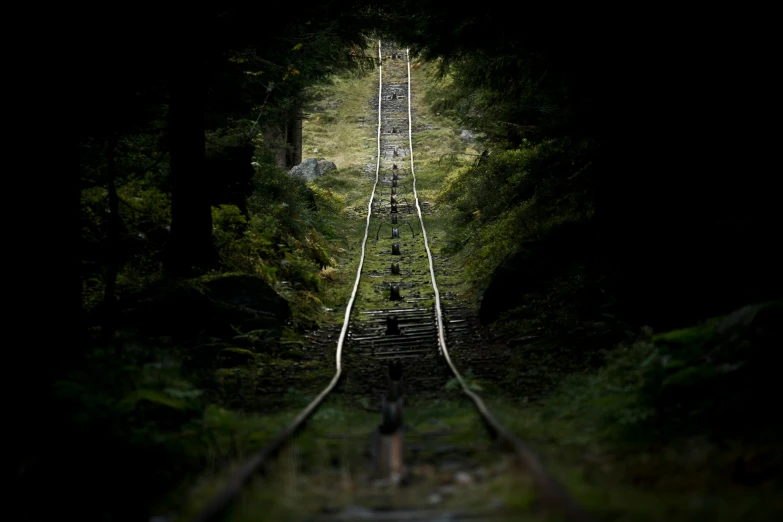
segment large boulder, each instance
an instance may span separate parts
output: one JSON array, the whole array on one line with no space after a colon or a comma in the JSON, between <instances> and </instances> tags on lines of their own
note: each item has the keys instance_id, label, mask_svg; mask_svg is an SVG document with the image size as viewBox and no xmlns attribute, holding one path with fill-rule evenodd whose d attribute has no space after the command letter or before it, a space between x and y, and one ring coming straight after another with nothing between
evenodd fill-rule
<instances>
[{"instance_id":1,"label":"large boulder","mask_svg":"<svg viewBox=\"0 0 783 522\"><path fill-rule=\"evenodd\" d=\"M198 284L191 282L162 281L149 287L140 293L127 298L127 322L152 337L169 336L176 342L189 340L200 334L223 339L232 339L237 335L234 326L245 332L258 329L280 330L292 315L288 302L259 277L246 275L229 275Z\"/></svg>"},{"instance_id":2,"label":"large boulder","mask_svg":"<svg viewBox=\"0 0 783 522\"><path fill-rule=\"evenodd\" d=\"M309 158L291 169L290 175L297 177L306 181L311 181L321 176L322 174L318 162L315 158Z\"/></svg>"},{"instance_id":3,"label":"large boulder","mask_svg":"<svg viewBox=\"0 0 783 522\"><path fill-rule=\"evenodd\" d=\"M215 279L204 284L210 290L210 298L232 305L255 315L255 319L268 318L274 319L278 324L282 324L290 318L291 312L288 302L260 277L248 275L233 275Z\"/></svg>"},{"instance_id":4,"label":"large boulder","mask_svg":"<svg viewBox=\"0 0 783 522\"><path fill-rule=\"evenodd\" d=\"M319 168L322 175L328 172L332 171L337 170L337 166L332 161L326 160L320 160L316 163L318 163Z\"/></svg>"}]
</instances>

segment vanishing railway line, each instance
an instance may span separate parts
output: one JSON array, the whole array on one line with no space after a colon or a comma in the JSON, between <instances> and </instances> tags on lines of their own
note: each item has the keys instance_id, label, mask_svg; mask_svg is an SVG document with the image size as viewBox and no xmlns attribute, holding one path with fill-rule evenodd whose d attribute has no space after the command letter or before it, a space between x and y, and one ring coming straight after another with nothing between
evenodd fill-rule
<instances>
[{"instance_id":1,"label":"vanishing railway line","mask_svg":"<svg viewBox=\"0 0 783 522\"><path fill-rule=\"evenodd\" d=\"M435 266L424 221L427 206L418 199L412 133L410 65L408 52L378 41L379 79L377 102L377 148L371 190L366 209L365 229L356 276L339 334L334 330L321 332L316 340L335 347L335 372L330 382L305 409L260 452L254 455L234 474L226 487L197 518L198 522L218 519L254 474L289 441L293 438L328 395L335 393L363 394L378 403L379 425L369 439L373 464L371 477L396 487L404 483L412 465L407 449L425 447L427 442L406 434L403 411L409 398L437 394L447 380L454 379L475 405L478 414L490 433L506 451L515 457L530 478L542 505L565 516L569 520L584 520L585 516L527 447L498 422L481 399L468 385L456 367L449 347L478 345L481 340L471 314L459 306L445 305L437 285ZM404 510L364 513L359 518L374 520L430 520L433 512ZM453 514L451 519L498 519L493 513ZM348 515L325 514L316 520L352 520ZM373 259L374 270L365 270L367 259ZM363 303L362 312L354 309L358 298ZM465 454L464 447L451 449Z\"/></svg>"}]
</instances>

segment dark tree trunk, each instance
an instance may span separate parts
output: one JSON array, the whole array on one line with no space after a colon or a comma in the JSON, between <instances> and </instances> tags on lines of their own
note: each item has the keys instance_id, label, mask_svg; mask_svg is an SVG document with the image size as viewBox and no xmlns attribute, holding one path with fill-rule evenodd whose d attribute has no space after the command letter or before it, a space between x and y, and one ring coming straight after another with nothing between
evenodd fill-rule
<instances>
[{"instance_id":1,"label":"dark tree trunk","mask_svg":"<svg viewBox=\"0 0 783 522\"><path fill-rule=\"evenodd\" d=\"M165 256L164 269L168 275L189 277L202 269L213 267L217 261L217 254L212 241L212 223L210 199L210 182L205 163L205 148L204 119L205 95L203 77L203 58L198 45L199 38L187 39L188 49L178 49L172 59L173 74L170 87L169 123L172 200L172 219L170 239Z\"/></svg>"},{"instance_id":2,"label":"dark tree trunk","mask_svg":"<svg viewBox=\"0 0 783 522\"><path fill-rule=\"evenodd\" d=\"M285 168L287 163L287 150L285 144L286 133L284 129L276 127L271 126L264 131L264 141L273 151L276 166L280 168Z\"/></svg>"},{"instance_id":3,"label":"dark tree trunk","mask_svg":"<svg viewBox=\"0 0 783 522\"><path fill-rule=\"evenodd\" d=\"M287 168L291 168L302 163L302 113L301 106L291 111L287 127L288 132L287 135L288 155Z\"/></svg>"}]
</instances>

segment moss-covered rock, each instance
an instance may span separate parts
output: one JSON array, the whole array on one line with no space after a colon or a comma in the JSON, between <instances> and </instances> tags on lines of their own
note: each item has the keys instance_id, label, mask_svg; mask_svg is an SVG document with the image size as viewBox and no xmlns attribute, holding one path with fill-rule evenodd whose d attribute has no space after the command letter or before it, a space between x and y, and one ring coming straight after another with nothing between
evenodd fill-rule
<instances>
[{"instance_id":1,"label":"moss-covered rock","mask_svg":"<svg viewBox=\"0 0 783 522\"><path fill-rule=\"evenodd\" d=\"M200 333L207 333L215 313L216 304L206 295L202 289L188 281L165 280L148 286L142 291L126 298L126 322L152 337L169 336L176 342L191 338Z\"/></svg>"},{"instance_id":2,"label":"moss-covered rock","mask_svg":"<svg viewBox=\"0 0 783 522\"><path fill-rule=\"evenodd\" d=\"M280 329L292 317L289 303L259 277L242 274L223 276L206 280L202 279L160 282L129 298L125 306L128 310L126 321L152 337L170 336L177 342L187 341L197 336L233 339L238 329L244 332L262 329Z\"/></svg>"},{"instance_id":3,"label":"moss-covered rock","mask_svg":"<svg viewBox=\"0 0 783 522\"><path fill-rule=\"evenodd\" d=\"M599 408L606 428L625 426L636 436L670 437L705 433L740 434L744 437L779 437L779 428L774 431L767 415L759 415L758 407L779 394L779 370L776 362L782 339L783 302L778 302L745 306L728 315L687 328L657 334L618 351L601 371L588 395L593 397L593 406Z\"/></svg>"},{"instance_id":4,"label":"moss-covered rock","mask_svg":"<svg viewBox=\"0 0 783 522\"><path fill-rule=\"evenodd\" d=\"M258 276L237 274L216 278L204 283L212 298L252 313L257 316L270 318L282 325L291 317L291 310L287 301L282 297L267 283Z\"/></svg>"}]
</instances>

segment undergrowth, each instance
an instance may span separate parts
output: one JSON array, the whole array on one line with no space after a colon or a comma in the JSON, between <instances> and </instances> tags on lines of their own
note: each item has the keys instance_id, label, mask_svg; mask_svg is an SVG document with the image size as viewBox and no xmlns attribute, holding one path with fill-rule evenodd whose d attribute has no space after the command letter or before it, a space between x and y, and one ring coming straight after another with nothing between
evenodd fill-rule
<instances>
[{"instance_id":1,"label":"undergrowth","mask_svg":"<svg viewBox=\"0 0 783 522\"><path fill-rule=\"evenodd\" d=\"M614 351L600 371L563 378L546 401L526 407L525 415L518 414L519 402L489 397L501 420L531 443L585 505L602 517L619 517L624 520L658 520L663 514L676 520L765 520L774 508L783 460L779 426L770 422L763 406L776 391L772 347L780 344L779 327L783 306L780 301L744 307L727 316L715 318L693 327L655 334L648 329L638 341L626 344Z\"/></svg>"},{"instance_id":2,"label":"undergrowth","mask_svg":"<svg viewBox=\"0 0 783 522\"><path fill-rule=\"evenodd\" d=\"M463 255L468 259L468 272L475 283L485 283L501 261L516 251L518 245L525 241L541 239L556 226L563 223L583 221L592 218L592 206L589 198L581 197L588 187L566 175L570 172L562 166L571 164L584 154L588 145L554 141L532 143L525 141L520 148L508 150L496 150L473 165L457 169L449 175L445 189L439 197L439 202L448 206L452 212L454 234L449 245L453 252L464 251Z\"/></svg>"}]
</instances>

